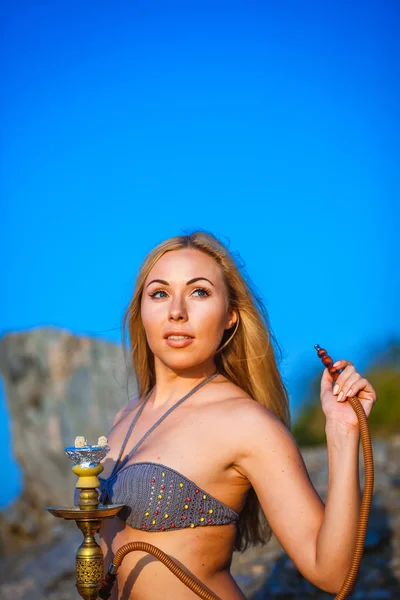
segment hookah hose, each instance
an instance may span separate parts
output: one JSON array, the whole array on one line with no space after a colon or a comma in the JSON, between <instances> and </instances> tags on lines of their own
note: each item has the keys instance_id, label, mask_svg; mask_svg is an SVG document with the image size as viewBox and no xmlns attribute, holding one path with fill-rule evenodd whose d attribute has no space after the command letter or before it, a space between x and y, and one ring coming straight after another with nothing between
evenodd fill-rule
<instances>
[{"instance_id":1,"label":"hookah hose","mask_svg":"<svg viewBox=\"0 0 400 600\"><path fill-rule=\"evenodd\" d=\"M365 480L354 552L349 570L343 585L334 600L344 600L351 591L357 577L362 556L374 484L374 474L372 448L367 419L366 415L357 397L347 398L359 420L365 467ZM165 553L153 545L145 542L133 542L123 545L116 553L104 581L98 593L99 598L106 600L110 597L112 588L116 578L118 569L127 554L136 550L146 552L156 557L179 579L198 596L205 600L220 600L217 596L209 592L186 573ZM334 370L332 358L318 345L314 345L319 357L335 381L342 370Z\"/></svg>"},{"instance_id":2,"label":"hookah hose","mask_svg":"<svg viewBox=\"0 0 400 600\"><path fill-rule=\"evenodd\" d=\"M117 575L117 571L122 562L123 558L129 553L136 550L143 551L153 555L158 559L179 579L190 589L201 598L205 600L221 600L217 596L209 592L191 577L182 569L165 553L155 546L146 542L140 542L139 541L125 544L117 550L101 588L98 593L99 598L104 599L110 598L112 587Z\"/></svg>"},{"instance_id":3,"label":"hookah hose","mask_svg":"<svg viewBox=\"0 0 400 600\"><path fill-rule=\"evenodd\" d=\"M365 471L364 488L360 510L359 521L356 536L355 547L348 573L340 590L333 600L344 600L351 591L357 578L363 551L374 485L374 469L372 449L370 434L367 417L363 408L357 397L350 397L346 399L350 404L355 412L359 421L361 440L363 451ZM332 358L327 354L326 350L315 344L315 346L318 356L335 381L343 369L334 370Z\"/></svg>"}]
</instances>

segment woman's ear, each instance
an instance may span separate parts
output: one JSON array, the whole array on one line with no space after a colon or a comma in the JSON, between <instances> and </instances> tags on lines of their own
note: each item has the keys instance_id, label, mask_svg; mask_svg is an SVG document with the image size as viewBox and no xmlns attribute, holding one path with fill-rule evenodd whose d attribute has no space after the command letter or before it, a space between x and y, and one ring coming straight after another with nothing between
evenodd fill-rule
<instances>
[{"instance_id":1,"label":"woman's ear","mask_svg":"<svg viewBox=\"0 0 400 600\"><path fill-rule=\"evenodd\" d=\"M225 329L229 330L231 328L235 325L238 320L238 315L236 311L235 310L231 310L228 314L227 324Z\"/></svg>"}]
</instances>

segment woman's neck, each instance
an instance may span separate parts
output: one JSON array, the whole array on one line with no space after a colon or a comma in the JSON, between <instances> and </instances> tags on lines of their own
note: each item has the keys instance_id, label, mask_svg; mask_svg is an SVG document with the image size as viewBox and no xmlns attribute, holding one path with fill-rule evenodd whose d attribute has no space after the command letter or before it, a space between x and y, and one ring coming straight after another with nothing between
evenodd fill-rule
<instances>
[{"instance_id":1,"label":"woman's neck","mask_svg":"<svg viewBox=\"0 0 400 600\"><path fill-rule=\"evenodd\" d=\"M206 363L187 369L183 369L178 371L174 370L162 363L155 357L155 368L156 382L152 396L149 400L150 407L155 410L164 408L167 409L205 379L215 373L217 369L212 359Z\"/></svg>"}]
</instances>

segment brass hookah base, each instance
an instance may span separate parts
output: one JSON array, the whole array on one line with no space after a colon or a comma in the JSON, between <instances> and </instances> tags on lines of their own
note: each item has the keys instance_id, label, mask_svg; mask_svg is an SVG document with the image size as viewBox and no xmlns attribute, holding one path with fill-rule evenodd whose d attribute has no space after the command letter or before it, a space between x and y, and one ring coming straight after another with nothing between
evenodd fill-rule
<instances>
[{"instance_id":1,"label":"brass hookah base","mask_svg":"<svg viewBox=\"0 0 400 600\"><path fill-rule=\"evenodd\" d=\"M84 536L84 540L77 550L76 557L76 585L79 595L86 600L97 600L99 590L103 583L104 577L104 560L103 553L95 538L103 519L112 518L122 509L124 505L99 505L99 495L97 489L100 485L98 476L105 468L100 464L93 466L83 466L76 464L72 470L79 478L75 488L80 489L79 506L70 508L60 507L45 507L50 513L57 517L75 521Z\"/></svg>"}]
</instances>

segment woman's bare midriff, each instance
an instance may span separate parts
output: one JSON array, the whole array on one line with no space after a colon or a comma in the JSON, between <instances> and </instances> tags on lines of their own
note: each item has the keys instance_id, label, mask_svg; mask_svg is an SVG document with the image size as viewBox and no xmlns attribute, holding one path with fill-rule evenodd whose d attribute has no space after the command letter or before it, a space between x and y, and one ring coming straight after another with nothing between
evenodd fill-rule
<instances>
[{"instance_id":1,"label":"woman's bare midriff","mask_svg":"<svg viewBox=\"0 0 400 600\"><path fill-rule=\"evenodd\" d=\"M236 528L235 524L157 533L148 533L133 529L126 525L119 518L103 522L101 530L101 544L105 557L105 568L107 569L116 550L126 543L134 541L144 541L152 544L163 551L172 559L189 575L209 591L222 600L244 600L245 597L230 573L230 564ZM135 551L125 557L119 570L117 580L114 586L111 600L193 600L199 597L181 582L164 564L148 553Z\"/></svg>"},{"instance_id":2,"label":"woman's bare midriff","mask_svg":"<svg viewBox=\"0 0 400 600\"><path fill-rule=\"evenodd\" d=\"M185 475L197 485L238 513L242 510L250 485L233 466L237 452L235 427L241 427L232 417L236 403L244 399L232 400L232 392L238 390L231 383L221 385L217 397L210 398L206 390L200 390L187 404L183 404L169 414L143 442L127 465L143 461L150 461L166 465ZM236 523L160 532L147 532L133 529L116 516L113 520L104 520L100 530L100 539L105 558L105 569L107 570L114 554L124 544L134 541L145 541L161 549L187 573L222 600L243 600L245 597L229 572L236 534ZM191 600L199 597L188 588L157 559L146 553L136 551L124 557L113 591L112 600ZM110 433L108 438L111 450L104 462L104 471L101 476L107 478L111 471L136 410L129 411ZM153 411L145 408L132 432L122 459L166 410Z\"/></svg>"}]
</instances>

